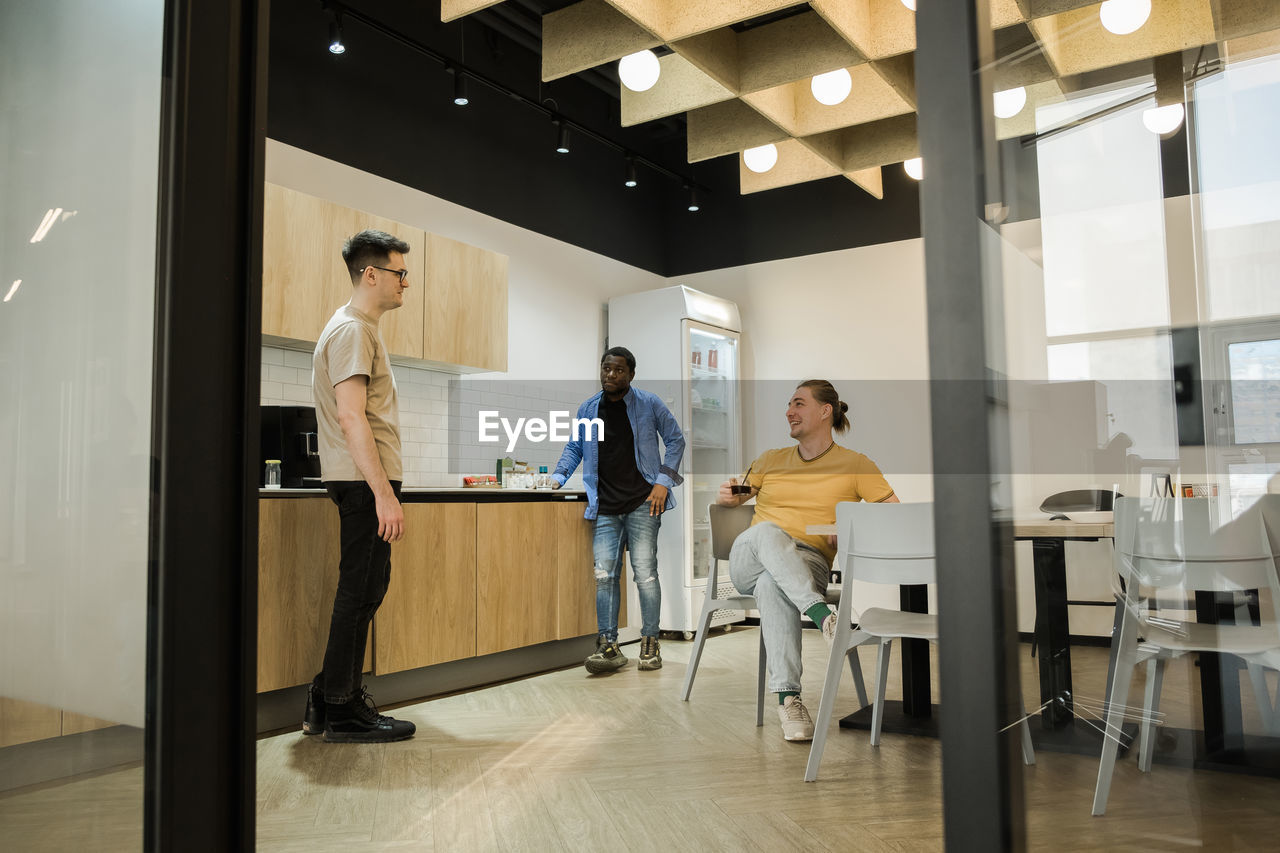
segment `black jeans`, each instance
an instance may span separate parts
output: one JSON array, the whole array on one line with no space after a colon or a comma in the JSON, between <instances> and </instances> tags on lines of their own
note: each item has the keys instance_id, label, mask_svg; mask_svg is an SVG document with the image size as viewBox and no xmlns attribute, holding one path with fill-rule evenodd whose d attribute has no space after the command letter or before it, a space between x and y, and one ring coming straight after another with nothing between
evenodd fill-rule
<instances>
[{"instance_id":1,"label":"black jeans","mask_svg":"<svg viewBox=\"0 0 1280 853\"><path fill-rule=\"evenodd\" d=\"M338 481L325 483L329 497L337 505L340 515L340 549L339 577L322 671L315 679L314 684L323 694L326 703L337 704L349 701L361 689L363 664L370 623L389 587L391 545L378 536L378 521L373 492L365 481ZM401 483L393 480L391 484L398 500L401 493Z\"/></svg>"}]
</instances>

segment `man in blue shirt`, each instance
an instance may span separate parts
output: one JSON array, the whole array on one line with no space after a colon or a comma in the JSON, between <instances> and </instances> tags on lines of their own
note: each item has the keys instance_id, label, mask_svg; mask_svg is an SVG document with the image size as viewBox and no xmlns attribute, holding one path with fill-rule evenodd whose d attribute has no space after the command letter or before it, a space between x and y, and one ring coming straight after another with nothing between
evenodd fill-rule
<instances>
[{"instance_id":1,"label":"man in blue shirt","mask_svg":"<svg viewBox=\"0 0 1280 853\"><path fill-rule=\"evenodd\" d=\"M657 566L657 542L662 513L676 505L669 491L683 481L677 470L686 444L678 423L658 396L630 386L637 366L633 354L622 346L608 349L601 359L601 391L583 403L576 414L579 419L602 419L604 427L601 441L588 429L585 436L576 433L563 452L552 478L553 488L560 488L581 462L588 503L584 518L594 521L593 553L597 592L598 648L584 663L591 673L613 672L628 662L617 643L621 588L620 579L624 550L629 550L643 620L639 669L654 670L662 666L658 640L661 594ZM662 437L663 451L659 456L658 437Z\"/></svg>"}]
</instances>

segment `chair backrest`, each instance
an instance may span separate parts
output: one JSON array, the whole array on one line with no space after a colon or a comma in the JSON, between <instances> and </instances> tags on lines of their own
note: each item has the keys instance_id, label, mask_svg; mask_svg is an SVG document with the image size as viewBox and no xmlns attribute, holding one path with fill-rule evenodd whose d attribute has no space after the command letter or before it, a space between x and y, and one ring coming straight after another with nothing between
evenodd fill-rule
<instances>
[{"instance_id":1,"label":"chair backrest","mask_svg":"<svg viewBox=\"0 0 1280 853\"><path fill-rule=\"evenodd\" d=\"M1178 588L1189 591L1228 591L1266 588L1277 590L1275 554L1267 528L1280 526L1280 496L1269 496L1238 518L1222 524L1218 498L1122 498L1115 503L1115 569L1122 576L1154 588Z\"/></svg>"},{"instance_id":2,"label":"chair backrest","mask_svg":"<svg viewBox=\"0 0 1280 853\"><path fill-rule=\"evenodd\" d=\"M1040 511L1048 513L1059 513L1089 511L1113 511L1113 498L1123 496L1110 490L1092 489L1080 489L1060 492L1046 498L1040 506Z\"/></svg>"},{"instance_id":3,"label":"chair backrest","mask_svg":"<svg viewBox=\"0 0 1280 853\"><path fill-rule=\"evenodd\" d=\"M711 504L708 513L711 530L711 548L713 560L728 560L733 543L740 534L750 527L755 511L755 504L750 504L733 507Z\"/></svg>"},{"instance_id":4,"label":"chair backrest","mask_svg":"<svg viewBox=\"0 0 1280 853\"><path fill-rule=\"evenodd\" d=\"M838 556L847 579L889 584L926 584L935 582L936 573L932 503L889 503L841 502L836 505L838 540Z\"/></svg>"}]
</instances>

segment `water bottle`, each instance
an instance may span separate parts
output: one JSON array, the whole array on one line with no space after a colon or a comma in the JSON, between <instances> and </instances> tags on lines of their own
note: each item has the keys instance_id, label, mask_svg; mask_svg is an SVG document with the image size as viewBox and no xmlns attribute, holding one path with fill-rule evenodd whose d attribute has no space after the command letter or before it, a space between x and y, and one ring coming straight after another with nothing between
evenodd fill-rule
<instances>
[{"instance_id":1,"label":"water bottle","mask_svg":"<svg viewBox=\"0 0 1280 853\"><path fill-rule=\"evenodd\" d=\"M269 489L281 489L281 460L265 460L265 487Z\"/></svg>"}]
</instances>

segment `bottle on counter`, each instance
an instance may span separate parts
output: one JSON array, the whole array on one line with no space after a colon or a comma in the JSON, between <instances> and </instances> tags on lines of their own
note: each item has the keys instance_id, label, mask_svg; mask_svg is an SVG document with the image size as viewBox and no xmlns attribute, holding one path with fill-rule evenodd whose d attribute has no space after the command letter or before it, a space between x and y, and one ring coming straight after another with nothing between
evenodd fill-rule
<instances>
[{"instance_id":1,"label":"bottle on counter","mask_svg":"<svg viewBox=\"0 0 1280 853\"><path fill-rule=\"evenodd\" d=\"M271 459L265 461L265 476L264 480L265 488L270 489L280 489L282 484L281 464L280 460Z\"/></svg>"},{"instance_id":2,"label":"bottle on counter","mask_svg":"<svg viewBox=\"0 0 1280 853\"><path fill-rule=\"evenodd\" d=\"M535 488L542 490L550 490L552 485L551 477L546 466L540 466L535 479Z\"/></svg>"}]
</instances>

